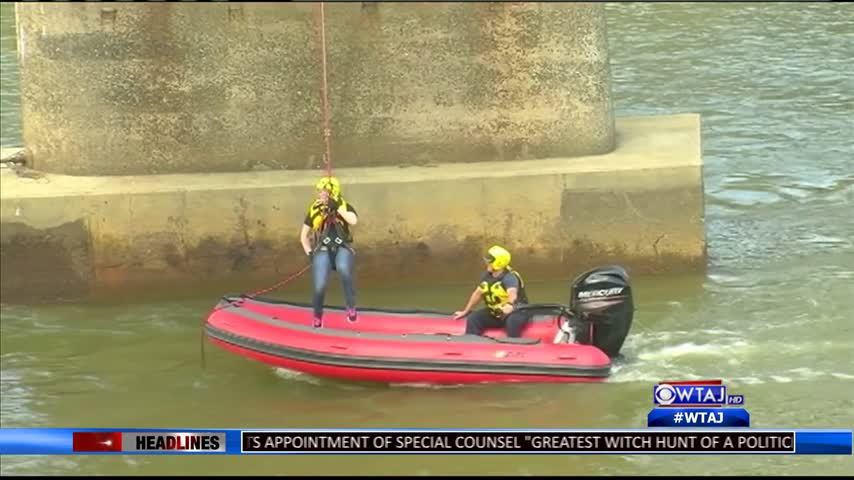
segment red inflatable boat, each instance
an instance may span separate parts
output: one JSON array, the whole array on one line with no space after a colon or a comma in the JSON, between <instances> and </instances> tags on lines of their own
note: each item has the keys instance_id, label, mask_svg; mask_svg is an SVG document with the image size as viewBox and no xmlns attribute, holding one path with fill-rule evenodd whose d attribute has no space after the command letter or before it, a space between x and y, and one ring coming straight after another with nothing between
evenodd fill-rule
<instances>
[{"instance_id":1,"label":"red inflatable boat","mask_svg":"<svg viewBox=\"0 0 854 480\"><path fill-rule=\"evenodd\" d=\"M573 283L571 305L534 305L526 307L532 319L521 338L507 338L502 330L487 331L484 336L464 335L465 321L453 319L448 312L361 309L356 323L346 321L343 309L331 307L325 308L323 328L313 328L311 305L290 303L279 300L225 296L206 321L206 333L211 342L226 350L272 365L323 377L389 383L459 384L494 382L597 382L608 378L613 356L617 355L630 328L633 310L631 290L625 270L614 265L586 272Z\"/></svg>"}]
</instances>

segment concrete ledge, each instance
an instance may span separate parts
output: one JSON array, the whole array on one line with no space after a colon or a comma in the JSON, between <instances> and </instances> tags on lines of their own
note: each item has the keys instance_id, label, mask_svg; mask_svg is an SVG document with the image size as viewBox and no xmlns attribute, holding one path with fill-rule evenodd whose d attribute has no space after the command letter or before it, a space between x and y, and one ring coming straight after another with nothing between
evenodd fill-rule
<instances>
[{"instance_id":1,"label":"concrete ledge","mask_svg":"<svg viewBox=\"0 0 854 480\"><path fill-rule=\"evenodd\" d=\"M620 262L636 273L697 272L705 269L702 163L699 115L617 119L619 146L613 153L601 156L410 167L341 168L334 171L344 185L344 196L358 208L362 222L355 228L359 283L422 281L429 272L454 281L470 281L480 269L479 253L491 243L505 244L514 254L514 264L530 278L568 278L597 263ZM320 172L291 171L115 177L21 176L4 167L0 176L0 242L3 301L79 296L148 285L198 285L238 278L262 283L301 268L306 262L297 241L301 220L313 195L312 187Z\"/></svg>"}]
</instances>

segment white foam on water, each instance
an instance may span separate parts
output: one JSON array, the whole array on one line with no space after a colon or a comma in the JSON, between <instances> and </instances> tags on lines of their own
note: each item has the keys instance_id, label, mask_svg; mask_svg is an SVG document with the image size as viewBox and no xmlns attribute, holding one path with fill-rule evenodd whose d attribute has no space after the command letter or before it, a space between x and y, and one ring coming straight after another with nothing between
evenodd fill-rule
<instances>
[{"instance_id":1,"label":"white foam on water","mask_svg":"<svg viewBox=\"0 0 854 480\"><path fill-rule=\"evenodd\" d=\"M831 372L821 372L805 367L795 368L789 370L789 373L794 373L805 379L809 378L809 379L821 377L835 377L844 380L854 380L854 375L845 373Z\"/></svg>"},{"instance_id":2,"label":"white foam on water","mask_svg":"<svg viewBox=\"0 0 854 480\"><path fill-rule=\"evenodd\" d=\"M818 371L808 368L803 367L787 370L787 372L795 375L800 378L793 378L792 376L776 375L769 375L764 379L754 376L732 378L727 381L734 385L742 384L749 385L755 385L771 383L791 383L799 381L812 380L823 377L833 377L846 380L854 380L854 375L834 372L826 372Z\"/></svg>"},{"instance_id":3,"label":"white foam on water","mask_svg":"<svg viewBox=\"0 0 854 480\"><path fill-rule=\"evenodd\" d=\"M325 379L307 373L280 367L274 367L273 370L274 374L280 378L287 380L302 382L313 385L319 385L323 384ZM357 384L344 382L333 382L335 388L346 390L364 390L365 386Z\"/></svg>"},{"instance_id":4,"label":"white foam on water","mask_svg":"<svg viewBox=\"0 0 854 480\"><path fill-rule=\"evenodd\" d=\"M2 475L19 475L24 476L33 474L26 472L53 471L54 475L58 474L62 475L62 470L66 470L72 472L79 470L79 464L73 460L64 458L48 457L38 457L16 456L14 460L11 458L2 462Z\"/></svg>"},{"instance_id":5,"label":"white foam on water","mask_svg":"<svg viewBox=\"0 0 854 480\"><path fill-rule=\"evenodd\" d=\"M813 353L819 350L839 350L847 352L854 350L854 344L847 343L819 341L799 344L771 343L762 345L760 350L773 352L777 354L787 354L805 352L809 353L811 358Z\"/></svg>"},{"instance_id":6,"label":"white foam on water","mask_svg":"<svg viewBox=\"0 0 854 480\"><path fill-rule=\"evenodd\" d=\"M389 384L390 387L395 388L404 388L425 389L434 390L453 389L464 388L468 385L460 384L434 384L419 382L408 382L404 383L395 383Z\"/></svg>"},{"instance_id":7,"label":"white foam on water","mask_svg":"<svg viewBox=\"0 0 854 480\"><path fill-rule=\"evenodd\" d=\"M27 381L25 372L5 368L0 376L0 413L0 417L13 420L22 425L35 426L46 421L48 415L37 410L40 398L34 394L33 388ZM5 421L3 426L14 426Z\"/></svg>"},{"instance_id":8,"label":"white foam on water","mask_svg":"<svg viewBox=\"0 0 854 480\"><path fill-rule=\"evenodd\" d=\"M721 329L704 329L699 332L704 334L709 335L728 336L727 337L741 334L741 332L737 332L729 330Z\"/></svg>"},{"instance_id":9,"label":"white foam on water","mask_svg":"<svg viewBox=\"0 0 854 480\"><path fill-rule=\"evenodd\" d=\"M734 284L743 280L741 277L735 275L731 275L716 273L718 274L712 273L707 275L707 279L719 284Z\"/></svg>"},{"instance_id":10,"label":"white foam on water","mask_svg":"<svg viewBox=\"0 0 854 480\"><path fill-rule=\"evenodd\" d=\"M13 365L21 363L25 364L36 361L37 357L34 355L23 352L5 352L0 355L0 359L4 362L8 362Z\"/></svg>"},{"instance_id":11,"label":"white foam on water","mask_svg":"<svg viewBox=\"0 0 854 480\"><path fill-rule=\"evenodd\" d=\"M645 361L651 361L666 360L688 356L708 356L719 357L730 356L739 350L745 350L751 347L745 342L737 342L731 345L709 344L699 344L691 342L670 346L664 347L656 351L643 352L638 355L638 358Z\"/></svg>"},{"instance_id":12,"label":"white foam on water","mask_svg":"<svg viewBox=\"0 0 854 480\"><path fill-rule=\"evenodd\" d=\"M314 385L318 385L321 383L320 379L309 374L297 371L278 367L273 369L275 375L283 379L288 380L293 380L306 382Z\"/></svg>"},{"instance_id":13,"label":"white foam on water","mask_svg":"<svg viewBox=\"0 0 854 480\"><path fill-rule=\"evenodd\" d=\"M722 366L733 367L748 365L751 357L760 356L770 351L780 354L804 354L804 352L814 352L828 342L794 343L752 343L741 339L732 341L733 331L725 329L712 328L699 331L707 336L712 335L722 338L720 342L701 343L693 341L687 341L668 345L667 339L696 336L697 333L674 331L640 335L627 344L626 353L626 362L613 367L610 382L619 383L653 381L658 381L666 377L688 380L708 378L709 374L700 371L705 366L698 366L696 360L706 358L712 362ZM758 375L751 375L738 379L731 377L733 381L739 380L746 384L783 383L818 378L832 374L804 367L789 370L783 374L767 375L763 372ZM848 345L844 345L834 342L833 349L850 349ZM849 378L845 373L840 378Z\"/></svg>"},{"instance_id":14,"label":"white foam on water","mask_svg":"<svg viewBox=\"0 0 854 480\"><path fill-rule=\"evenodd\" d=\"M42 331L47 333L65 330L64 326L57 324L50 324L41 322L37 320L35 320L30 323L37 331Z\"/></svg>"},{"instance_id":15,"label":"white foam on water","mask_svg":"<svg viewBox=\"0 0 854 480\"><path fill-rule=\"evenodd\" d=\"M629 339L630 342L644 344L642 343L663 342L669 342L676 335L684 333L682 332L644 332L635 335Z\"/></svg>"},{"instance_id":16,"label":"white foam on water","mask_svg":"<svg viewBox=\"0 0 854 480\"><path fill-rule=\"evenodd\" d=\"M630 383L653 382L659 382L663 377L684 379L688 380L693 379L700 379L697 375L687 371L671 368L662 368L662 365L657 365L655 369L646 369L644 365L632 365L626 366L613 367L611 375L608 380L608 383Z\"/></svg>"},{"instance_id":17,"label":"white foam on water","mask_svg":"<svg viewBox=\"0 0 854 480\"><path fill-rule=\"evenodd\" d=\"M830 236L813 233L808 237L802 238L803 242L807 243L823 245L843 245L847 246L850 245L849 241L843 238L832 236Z\"/></svg>"},{"instance_id":18,"label":"white foam on water","mask_svg":"<svg viewBox=\"0 0 854 480\"><path fill-rule=\"evenodd\" d=\"M748 385L755 385L764 384L765 382L760 379L756 377L742 377L733 379L733 383L740 383Z\"/></svg>"},{"instance_id":19,"label":"white foam on water","mask_svg":"<svg viewBox=\"0 0 854 480\"><path fill-rule=\"evenodd\" d=\"M660 381L665 377L689 380L705 378L709 375L697 375L693 367L679 364L684 360L706 357L726 357L729 362L741 362L735 353L752 348L744 341L731 342L727 344L713 343L703 344L687 341L673 345L675 338L689 338L697 336L697 332L679 331L664 331L666 332L645 333L631 338L624 351L626 361L613 367L609 382L620 383ZM722 342L727 342L733 333L723 329L707 329L707 336L712 335L721 337Z\"/></svg>"},{"instance_id":20,"label":"white foam on water","mask_svg":"<svg viewBox=\"0 0 854 480\"><path fill-rule=\"evenodd\" d=\"M829 274L831 278L844 279L854 279L854 271L836 271Z\"/></svg>"},{"instance_id":21,"label":"white foam on water","mask_svg":"<svg viewBox=\"0 0 854 480\"><path fill-rule=\"evenodd\" d=\"M823 376L827 375L826 373L813 370L807 367L801 367L788 370L789 373L795 374L803 378L814 378Z\"/></svg>"},{"instance_id":22,"label":"white foam on water","mask_svg":"<svg viewBox=\"0 0 854 480\"><path fill-rule=\"evenodd\" d=\"M700 375L693 373L688 372L690 373L685 373L679 378L682 378L688 380L704 380L708 378L708 375Z\"/></svg>"}]
</instances>

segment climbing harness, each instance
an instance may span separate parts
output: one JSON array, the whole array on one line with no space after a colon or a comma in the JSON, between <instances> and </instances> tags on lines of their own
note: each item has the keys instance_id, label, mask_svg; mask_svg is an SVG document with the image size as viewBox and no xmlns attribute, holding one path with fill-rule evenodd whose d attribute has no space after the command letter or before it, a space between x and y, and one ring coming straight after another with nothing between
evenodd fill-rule
<instances>
[{"instance_id":1,"label":"climbing harness","mask_svg":"<svg viewBox=\"0 0 854 480\"><path fill-rule=\"evenodd\" d=\"M323 162L325 166L327 177L332 177L331 135L330 114L328 95L327 62L325 17L324 2L319 2L319 30L321 63L322 71L321 88L322 120L322 134L324 141L324 147ZM244 301L280 288L298 278L310 268L310 264L273 285L248 294L239 295L239 298L214 307L202 321L201 336L201 363L203 370L205 367L205 347L206 332L205 325L212 314L219 310L233 306L237 306ZM327 214L327 218L324 221L324 229L329 227L334 219L334 215ZM340 235L336 235L335 243L341 245L343 241Z\"/></svg>"}]
</instances>

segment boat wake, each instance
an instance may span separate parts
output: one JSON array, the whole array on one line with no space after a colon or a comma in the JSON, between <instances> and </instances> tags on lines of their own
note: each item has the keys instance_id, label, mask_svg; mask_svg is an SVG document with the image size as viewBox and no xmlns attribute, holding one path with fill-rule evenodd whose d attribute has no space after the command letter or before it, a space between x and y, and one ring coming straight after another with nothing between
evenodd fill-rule
<instances>
[{"instance_id":1,"label":"boat wake","mask_svg":"<svg viewBox=\"0 0 854 480\"><path fill-rule=\"evenodd\" d=\"M734 337L733 332L722 329L703 330L703 338L710 340L706 343L688 340L689 333L682 331L639 333L627 341L624 354L620 361L615 363L608 383L645 383L672 380L695 380L720 378L729 383L750 385L800 382L824 378L840 380L854 380L854 372L840 372L829 364L824 370L819 366L799 367L781 371L774 370L762 362L771 351L787 355L807 355L811 352L829 349L825 342L790 343L771 340L760 342L749 342ZM854 350L854 343L835 344L831 348L848 351Z\"/></svg>"}]
</instances>

